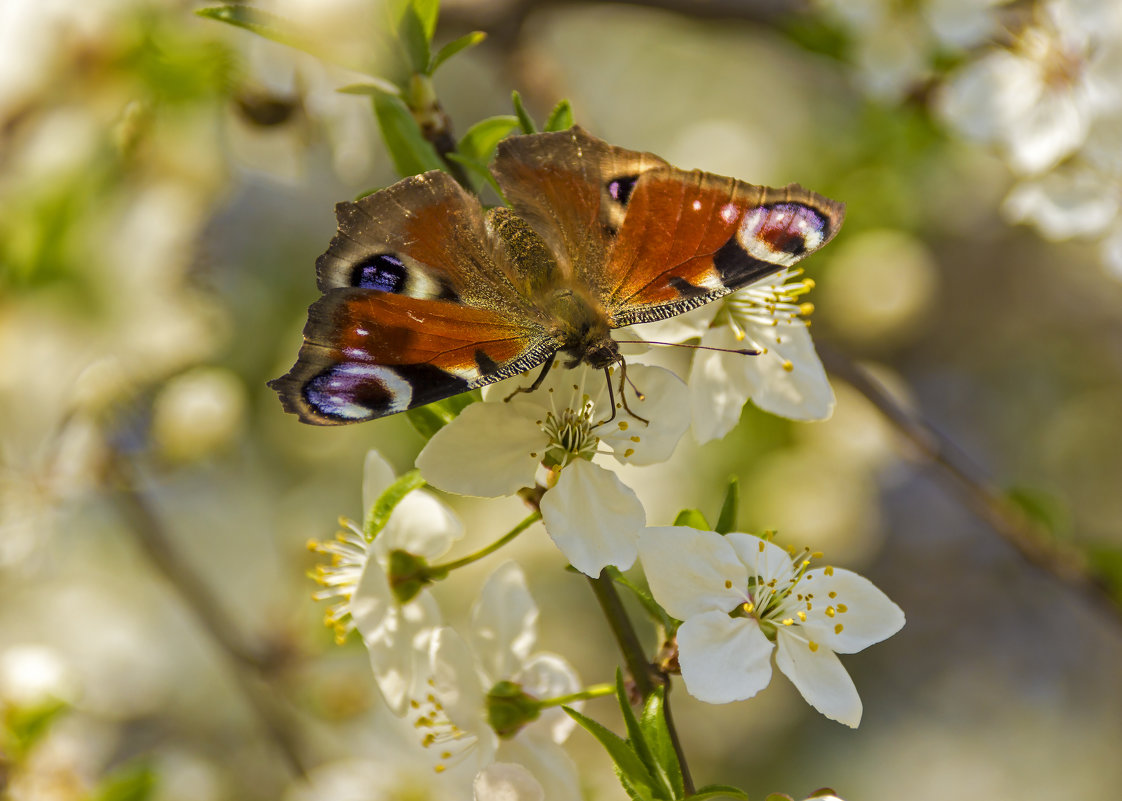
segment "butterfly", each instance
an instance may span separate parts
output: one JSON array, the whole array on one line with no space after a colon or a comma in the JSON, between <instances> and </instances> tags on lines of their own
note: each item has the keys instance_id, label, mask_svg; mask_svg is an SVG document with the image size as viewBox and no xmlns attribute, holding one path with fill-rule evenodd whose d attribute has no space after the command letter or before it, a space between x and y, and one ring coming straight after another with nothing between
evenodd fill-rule
<instances>
[{"instance_id":1,"label":"butterfly","mask_svg":"<svg viewBox=\"0 0 1122 801\"><path fill-rule=\"evenodd\" d=\"M485 211L479 199L441 170L410 177L364 198L336 205L338 232L315 265L321 297L310 306L299 357L290 372L270 382L285 409L309 424L334 425L371 420L427 404L543 366L539 382L559 353L568 356L568 367L583 363L603 369L623 360L610 330L671 317L716 299L792 265L824 246L839 231L845 206L794 184L781 188L758 186L699 171L681 171L655 155L613 146L575 127L565 131L508 137L499 144L491 170L508 204Z\"/></svg>"}]
</instances>

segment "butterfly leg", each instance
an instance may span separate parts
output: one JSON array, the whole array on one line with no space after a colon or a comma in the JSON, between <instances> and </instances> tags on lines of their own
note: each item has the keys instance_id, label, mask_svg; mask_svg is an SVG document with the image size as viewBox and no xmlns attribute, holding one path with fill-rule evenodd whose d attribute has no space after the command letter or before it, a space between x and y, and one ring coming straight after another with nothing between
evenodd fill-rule
<instances>
[{"instance_id":1,"label":"butterfly leg","mask_svg":"<svg viewBox=\"0 0 1122 801\"><path fill-rule=\"evenodd\" d=\"M505 398L503 402L508 402L517 395L523 393L530 393L536 390L541 386L552 366L557 353L555 352L549 355L545 361L541 370L533 382L529 387L520 387L516 389Z\"/></svg>"},{"instance_id":2,"label":"butterfly leg","mask_svg":"<svg viewBox=\"0 0 1122 801\"><path fill-rule=\"evenodd\" d=\"M620 387L620 392L623 408L633 418L649 426L650 421L638 415L628 406L626 396L626 384L630 383L635 392L636 396L638 400L645 400L645 395L634 384L627 379L626 362L621 356L620 361L621 370ZM613 417L615 412L614 402L613 404ZM609 391L611 388L610 379L609 381Z\"/></svg>"}]
</instances>

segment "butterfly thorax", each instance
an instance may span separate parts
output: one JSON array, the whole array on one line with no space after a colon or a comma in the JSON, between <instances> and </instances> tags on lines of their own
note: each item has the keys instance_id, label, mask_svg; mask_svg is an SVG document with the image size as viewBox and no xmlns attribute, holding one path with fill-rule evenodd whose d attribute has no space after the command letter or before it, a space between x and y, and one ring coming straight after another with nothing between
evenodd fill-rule
<instances>
[{"instance_id":1,"label":"butterfly thorax","mask_svg":"<svg viewBox=\"0 0 1122 801\"><path fill-rule=\"evenodd\" d=\"M543 324L557 344L557 350L571 356L570 367L584 362L595 368L602 368L619 361L618 346L611 337L607 315L587 290L558 261L550 247L528 222L508 208L498 206L487 213L487 226L504 256L510 280L540 316Z\"/></svg>"}]
</instances>

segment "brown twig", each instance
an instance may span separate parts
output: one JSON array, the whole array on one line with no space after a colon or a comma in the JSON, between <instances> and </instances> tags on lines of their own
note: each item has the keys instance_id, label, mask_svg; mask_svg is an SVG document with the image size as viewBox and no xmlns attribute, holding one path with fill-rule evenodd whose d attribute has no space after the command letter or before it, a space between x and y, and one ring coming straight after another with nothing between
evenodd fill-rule
<instances>
[{"instance_id":1,"label":"brown twig","mask_svg":"<svg viewBox=\"0 0 1122 801\"><path fill-rule=\"evenodd\" d=\"M818 341L818 352L828 371L847 382L868 399L881 413L924 457L938 468L960 494L965 504L1032 564L1084 594L1122 623L1122 608L1107 585L1091 570L1084 555L1076 549L1060 542L1013 503L955 443L920 416L905 408L865 369L832 347Z\"/></svg>"},{"instance_id":2,"label":"brown twig","mask_svg":"<svg viewBox=\"0 0 1122 801\"><path fill-rule=\"evenodd\" d=\"M277 663L265 653L249 647L230 619L216 602L200 577L179 558L158 515L136 481L135 468L129 456L117 448L111 452L107 475L115 485L114 502L144 554L177 594L202 628L230 663L235 681L265 731L294 775L306 778L309 766L287 716L261 684L260 679L268 677Z\"/></svg>"}]
</instances>

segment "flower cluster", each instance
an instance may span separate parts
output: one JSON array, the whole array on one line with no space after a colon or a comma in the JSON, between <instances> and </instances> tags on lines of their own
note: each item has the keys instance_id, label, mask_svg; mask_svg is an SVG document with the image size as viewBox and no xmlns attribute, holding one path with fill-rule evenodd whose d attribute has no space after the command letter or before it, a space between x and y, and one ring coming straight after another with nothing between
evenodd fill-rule
<instances>
[{"instance_id":1,"label":"flower cluster","mask_svg":"<svg viewBox=\"0 0 1122 801\"><path fill-rule=\"evenodd\" d=\"M1104 262L1114 274L1122 276L1122 162L1116 142L1122 127L1122 7L1115 3L1088 4L1065 0L1050 0L1037 6L1034 18L1005 45L994 47L953 74L940 99L940 112L949 123L967 137L996 145L1020 179L1007 198L1003 209L1011 221L1033 223L1046 238L1057 240L1078 236L1100 239Z\"/></svg>"}]
</instances>

